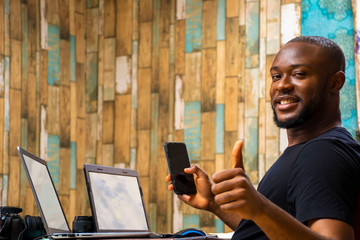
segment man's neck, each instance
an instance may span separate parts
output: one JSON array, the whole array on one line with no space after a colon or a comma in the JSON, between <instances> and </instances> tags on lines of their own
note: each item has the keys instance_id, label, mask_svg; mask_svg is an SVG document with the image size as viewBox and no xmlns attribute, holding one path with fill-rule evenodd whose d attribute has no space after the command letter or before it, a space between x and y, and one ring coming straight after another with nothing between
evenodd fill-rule
<instances>
[{"instance_id":1,"label":"man's neck","mask_svg":"<svg viewBox=\"0 0 360 240\"><path fill-rule=\"evenodd\" d=\"M332 121L329 123L324 122L310 125L309 122L295 128L287 129L288 142L288 146L292 146L301 143L305 142L318 136L324 133L333 128L342 126L341 121L342 120L337 120L339 121Z\"/></svg>"}]
</instances>

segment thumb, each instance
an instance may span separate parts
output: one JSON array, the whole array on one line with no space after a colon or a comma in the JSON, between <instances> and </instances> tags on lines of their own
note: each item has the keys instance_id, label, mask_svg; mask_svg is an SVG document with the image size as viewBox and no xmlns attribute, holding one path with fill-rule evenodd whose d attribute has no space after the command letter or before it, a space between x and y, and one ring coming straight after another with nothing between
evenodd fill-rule
<instances>
[{"instance_id":1,"label":"thumb","mask_svg":"<svg viewBox=\"0 0 360 240\"><path fill-rule=\"evenodd\" d=\"M235 144L232 151L232 167L235 168L240 168L244 169L242 153L243 140L237 140Z\"/></svg>"},{"instance_id":2,"label":"thumb","mask_svg":"<svg viewBox=\"0 0 360 240\"><path fill-rule=\"evenodd\" d=\"M202 169L200 168L198 164L194 164L196 165L192 165L191 167L187 168L184 169L185 173L191 174L195 174L198 178L202 178L207 177L207 176L206 172Z\"/></svg>"}]
</instances>

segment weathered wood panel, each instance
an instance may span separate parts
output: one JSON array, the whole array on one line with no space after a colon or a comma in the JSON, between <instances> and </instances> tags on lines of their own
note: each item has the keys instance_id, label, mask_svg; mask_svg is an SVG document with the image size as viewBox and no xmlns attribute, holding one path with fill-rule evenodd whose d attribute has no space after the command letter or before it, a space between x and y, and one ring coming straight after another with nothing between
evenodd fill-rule
<instances>
[{"instance_id":1,"label":"weathered wood panel","mask_svg":"<svg viewBox=\"0 0 360 240\"><path fill-rule=\"evenodd\" d=\"M216 59L216 49L214 48L210 48L202 50L202 68L201 93L201 106L202 112L210 112L215 111L216 107L216 64L217 66Z\"/></svg>"},{"instance_id":2,"label":"weathered wood panel","mask_svg":"<svg viewBox=\"0 0 360 240\"><path fill-rule=\"evenodd\" d=\"M124 0L120 1L118 0L116 3L116 47L117 45L116 52L116 56L129 55L131 55L132 43L132 7L133 1L131 0Z\"/></svg>"},{"instance_id":3,"label":"weathered wood panel","mask_svg":"<svg viewBox=\"0 0 360 240\"><path fill-rule=\"evenodd\" d=\"M13 39L11 41L11 49L10 68L10 87L16 89L21 89L21 52L22 46L21 41Z\"/></svg>"},{"instance_id":4,"label":"weathered wood panel","mask_svg":"<svg viewBox=\"0 0 360 240\"><path fill-rule=\"evenodd\" d=\"M137 123L137 128L140 130L150 129L151 127L151 70L150 68L146 68L144 69L139 69L138 76L138 100L137 98L138 106L137 110L138 108L137 114L138 118Z\"/></svg>"},{"instance_id":5,"label":"weathered wood panel","mask_svg":"<svg viewBox=\"0 0 360 240\"><path fill-rule=\"evenodd\" d=\"M125 95L117 95L115 102L115 121L114 125L115 129L114 138L114 163L130 163L130 126L131 98L131 94Z\"/></svg>"},{"instance_id":6,"label":"weathered wood panel","mask_svg":"<svg viewBox=\"0 0 360 240\"><path fill-rule=\"evenodd\" d=\"M217 18L213 17L216 15L217 9L217 1L213 0L211 1L204 1L203 4L203 11L202 16L203 14L202 23L202 27L203 31L202 36L202 48L215 48L216 46L217 32Z\"/></svg>"},{"instance_id":7,"label":"weathered wood panel","mask_svg":"<svg viewBox=\"0 0 360 240\"><path fill-rule=\"evenodd\" d=\"M103 143L113 143L114 141L114 117L115 113L114 105L114 101L107 101L103 103L103 132L102 139Z\"/></svg>"},{"instance_id":8,"label":"weathered wood panel","mask_svg":"<svg viewBox=\"0 0 360 240\"><path fill-rule=\"evenodd\" d=\"M140 23L140 29L139 52L139 58L138 65L139 63L139 68L142 68L151 67L151 60L152 54L151 50L152 32L152 22L143 22L145 23Z\"/></svg>"},{"instance_id":9,"label":"weathered wood panel","mask_svg":"<svg viewBox=\"0 0 360 240\"><path fill-rule=\"evenodd\" d=\"M116 100L115 99L115 92L114 88L115 84L115 53L116 53L115 48L115 38L105 38L104 41L104 80L103 84L104 88L104 101Z\"/></svg>"},{"instance_id":10,"label":"weathered wood panel","mask_svg":"<svg viewBox=\"0 0 360 240\"><path fill-rule=\"evenodd\" d=\"M70 146L70 140L71 114L71 106L69 103L69 99L71 99L70 91L70 87L66 86L61 86L60 89L60 113L59 111L60 117L59 115L60 123L60 146L63 148L69 148Z\"/></svg>"}]
</instances>

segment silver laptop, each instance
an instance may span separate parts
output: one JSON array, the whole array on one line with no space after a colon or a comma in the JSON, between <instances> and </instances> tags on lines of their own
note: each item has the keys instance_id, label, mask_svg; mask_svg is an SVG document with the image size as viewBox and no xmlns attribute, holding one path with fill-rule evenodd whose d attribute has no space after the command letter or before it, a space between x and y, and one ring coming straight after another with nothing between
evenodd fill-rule
<instances>
[{"instance_id":1,"label":"silver laptop","mask_svg":"<svg viewBox=\"0 0 360 240\"><path fill-rule=\"evenodd\" d=\"M110 238L133 237L153 237L157 236L149 231L125 231L125 229L115 228L114 231L104 231L93 233L72 233L69 227L62 207L48 169L46 161L34 155L19 147L18 146L18 151L36 201L39 208L46 232L50 237L55 239L64 238ZM118 214L114 210L105 214L111 218ZM142 226L143 222L139 222L138 226ZM127 205L122 207L127 208ZM107 226L108 222L104 224Z\"/></svg>"},{"instance_id":2,"label":"silver laptop","mask_svg":"<svg viewBox=\"0 0 360 240\"><path fill-rule=\"evenodd\" d=\"M95 232L107 232L112 231L127 232L131 231L146 234L151 233L141 187L138 174L135 170L102 166L91 164L85 164L84 169L86 184L88 189L89 199L94 221Z\"/></svg>"}]
</instances>

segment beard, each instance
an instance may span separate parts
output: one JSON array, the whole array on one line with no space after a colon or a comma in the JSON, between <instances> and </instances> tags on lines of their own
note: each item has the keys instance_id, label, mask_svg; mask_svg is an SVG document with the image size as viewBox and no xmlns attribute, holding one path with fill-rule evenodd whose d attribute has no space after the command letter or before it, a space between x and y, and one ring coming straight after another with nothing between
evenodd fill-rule
<instances>
[{"instance_id":1,"label":"beard","mask_svg":"<svg viewBox=\"0 0 360 240\"><path fill-rule=\"evenodd\" d=\"M274 114L273 119L278 128L283 128L288 129L297 127L301 125L307 121L314 113L314 108L313 110L314 102L316 101L312 100L306 105L304 107L297 116L290 118L289 118L284 121L280 121L277 116L277 114L275 110L273 105L270 106L272 106L273 114Z\"/></svg>"}]
</instances>

